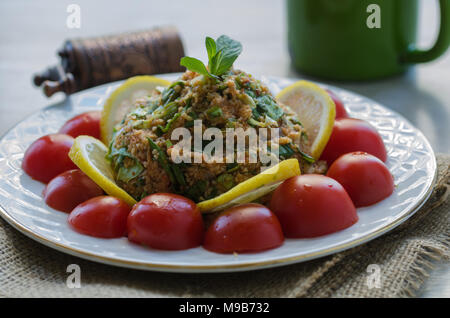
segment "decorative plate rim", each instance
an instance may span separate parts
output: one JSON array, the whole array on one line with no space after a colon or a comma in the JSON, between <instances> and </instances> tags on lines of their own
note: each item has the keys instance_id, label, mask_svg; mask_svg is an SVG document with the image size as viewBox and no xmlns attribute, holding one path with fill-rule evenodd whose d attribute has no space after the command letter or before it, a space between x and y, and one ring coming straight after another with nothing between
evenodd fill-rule
<instances>
[{"instance_id":1,"label":"decorative plate rim","mask_svg":"<svg viewBox=\"0 0 450 318\"><path fill-rule=\"evenodd\" d=\"M306 261L336 253L363 244L376 238L384 234L393 229L408 219L418 211L429 198L435 185L437 176L436 159L434 152L428 140L419 129L418 129L400 114L382 105L397 117L408 123L423 140L431 151L431 156L434 161L434 173L433 178L423 197L412 207L406 212L391 222L365 235L344 243L331 247L300 255L281 257L274 259L255 261L251 261L235 264L209 265L186 265L166 264L127 260L121 259L93 253L64 244L53 241L40 234L33 231L23 224L12 215L0 204L0 216L18 231L30 238L44 245L62 252L76 256L85 259L110 265L144 270L148 270L172 272L183 272L188 273L242 271L261 269L291 264ZM65 100L45 107L34 113L27 116L5 132L0 138L0 142L13 130L30 116L56 106L65 102ZM354 96L377 105L381 105L371 99L348 90L318 82L321 86L332 88L344 92L349 93ZM270 81L286 81L293 82L300 79L269 76L259 76ZM118 82L109 83L78 92L76 92L81 94L87 91L99 89L103 87L111 87L124 81L116 81ZM178 74L160 74L154 76L161 77L174 77Z\"/></svg>"},{"instance_id":2,"label":"decorative plate rim","mask_svg":"<svg viewBox=\"0 0 450 318\"><path fill-rule=\"evenodd\" d=\"M380 236L393 229L408 219L418 211L429 198L434 188L437 174L435 173L432 184L424 198L411 210L400 218L375 232L369 234L356 240L327 249L320 251L302 255L258 262L252 262L240 264L214 265L173 265L122 260L117 258L101 256L54 242L28 229L17 221L0 205L0 214L9 224L22 233L38 242L62 252L63 252L89 260L94 261L98 261L105 264L117 266L122 266L135 269L160 270L165 269L169 272L172 268L177 273L176 269L191 270L208 269L208 272L215 272L210 270L217 269L220 273L224 269L236 269L240 271L249 270L254 270L275 267L280 264L284 266L296 263L301 260L302 262L322 257L349 249L368 242Z\"/></svg>"}]
</instances>

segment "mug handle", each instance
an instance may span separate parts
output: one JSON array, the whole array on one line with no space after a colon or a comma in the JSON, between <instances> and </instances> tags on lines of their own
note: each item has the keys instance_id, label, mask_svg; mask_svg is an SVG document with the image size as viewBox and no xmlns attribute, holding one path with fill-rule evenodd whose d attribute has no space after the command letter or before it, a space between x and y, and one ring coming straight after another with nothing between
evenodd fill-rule
<instances>
[{"instance_id":1,"label":"mug handle","mask_svg":"<svg viewBox=\"0 0 450 318\"><path fill-rule=\"evenodd\" d=\"M402 62L409 63L422 63L432 61L440 56L446 51L450 44L450 1L446 0L439 0L440 6L440 28L438 36L434 46L427 50L419 50L411 47L409 51L402 57Z\"/></svg>"}]
</instances>

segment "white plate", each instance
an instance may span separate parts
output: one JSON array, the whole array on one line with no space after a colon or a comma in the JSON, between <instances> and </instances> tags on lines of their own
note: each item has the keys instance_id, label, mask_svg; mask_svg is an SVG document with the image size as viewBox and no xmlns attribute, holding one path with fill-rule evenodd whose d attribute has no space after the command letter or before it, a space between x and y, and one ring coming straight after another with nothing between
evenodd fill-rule
<instances>
[{"instance_id":1,"label":"white plate","mask_svg":"<svg viewBox=\"0 0 450 318\"><path fill-rule=\"evenodd\" d=\"M0 140L0 213L4 219L24 234L52 248L90 260L118 266L149 270L180 272L215 272L240 271L278 266L305 261L338 252L371 240L391 230L415 213L430 195L435 180L436 168L435 156L429 143L423 135L400 115L364 97L335 87L331 87L344 102L350 116L367 120L376 127L382 136L388 152L387 164L395 179L396 189L390 197L373 206L358 209L359 221L354 225L342 231L321 237L310 239L287 239L281 247L261 253L230 255L225 255L209 252L200 247L182 251L163 251L146 248L129 242L126 238L114 239L100 239L82 235L70 229L67 223L67 214L49 208L44 202L41 195L44 185L28 177L20 168L24 152L33 141L44 135L56 132L65 121L75 115L85 111L101 108L106 98L119 83L112 83L86 90L73 95L63 103L48 107L22 121L3 136ZM263 78L271 90L275 94L295 80L275 78ZM161 76L172 81L175 75Z\"/></svg>"}]
</instances>

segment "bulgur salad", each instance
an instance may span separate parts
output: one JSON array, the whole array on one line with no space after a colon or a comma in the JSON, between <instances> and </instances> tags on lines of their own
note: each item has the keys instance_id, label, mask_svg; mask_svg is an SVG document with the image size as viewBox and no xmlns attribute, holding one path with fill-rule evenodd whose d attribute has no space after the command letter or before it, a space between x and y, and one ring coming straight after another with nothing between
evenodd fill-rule
<instances>
[{"instance_id":1,"label":"bulgur salad","mask_svg":"<svg viewBox=\"0 0 450 318\"><path fill-rule=\"evenodd\" d=\"M208 163L204 160L200 163L173 163L171 153L173 146L172 131L179 127L184 127L194 132L194 120L201 120L203 128L216 127L224 131L224 139L226 128L241 128L245 130L250 127L257 128L261 127L280 128L279 155L282 160L292 158L298 159L302 171L323 173L327 170L325 162L315 163L315 159L302 150L308 142L308 136L296 114L287 106L277 102L265 85L247 73L231 69L217 80L188 70L168 87L161 90L155 90L152 95L138 100L134 108L117 127L109 147L108 157L114 169L117 184L138 200L152 193L163 192L179 193L197 202L209 199L225 192L245 180L261 172L261 162L230 163ZM204 141L200 150L192 147L190 156L194 157L196 152L201 156L209 141ZM248 147L245 156L248 160Z\"/></svg>"}]
</instances>

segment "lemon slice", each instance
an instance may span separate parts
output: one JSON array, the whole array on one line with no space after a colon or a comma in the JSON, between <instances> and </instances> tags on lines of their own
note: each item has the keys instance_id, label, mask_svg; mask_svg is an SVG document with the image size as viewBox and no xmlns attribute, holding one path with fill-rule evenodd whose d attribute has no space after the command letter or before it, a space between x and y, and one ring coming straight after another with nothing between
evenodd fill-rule
<instances>
[{"instance_id":1,"label":"lemon slice","mask_svg":"<svg viewBox=\"0 0 450 318\"><path fill-rule=\"evenodd\" d=\"M120 86L112 92L103 107L100 124L101 132L101 140L108 146L113 134L114 128L124 117L126 113L130 111L134 103L137 99L148 95L158 86L166 86L170 85L170 82L153 76L136 76L128 79Z\"/></svg>"},{"instance_id":2,"label":"lemon slice","mask_svg":"<svg viewBox=\"0 0 450 318\"><path fill-rule=\"evenodd\" d=\"M315 160L319 158L329 139L332 132L335 116L335 106L333 101L326 91L314 83L301 80L285 88L276 96L276 100L290 107L293 111L297 113L299 119L306 131L309 141L310 149L305 149Z\"/></svg>"},{"instance_id":3,"label":"lemon slice","mask_svg":"<svg viewBox=\"0 0 450 318\"><path fill-rule=\"evenodd\" d=\"M289 178L300 174L300 167L297 159L287 159L255 176L240 183L228 191L214 198L201 202L197 204L201 212L206 213L204 212L210 213L225 209L235 205L251 202L260 197L272 191L283 181Z\"/></svg>"},{"instance_id":4,"label":"lemon slice","mask_svg":"<svg viewBox=\"0 0 450 318\"><path fill-rule=\"evenodd\" d=\"M123 200L130 205L134 205L137 201L115 183L113 172L109 163L105 157L108 151L107 147L98 139L88 136L83 135L76 138L69 152L69 156L72 161L88 176L109 195L119 198Z\"/></svg>"}]
</instances>

